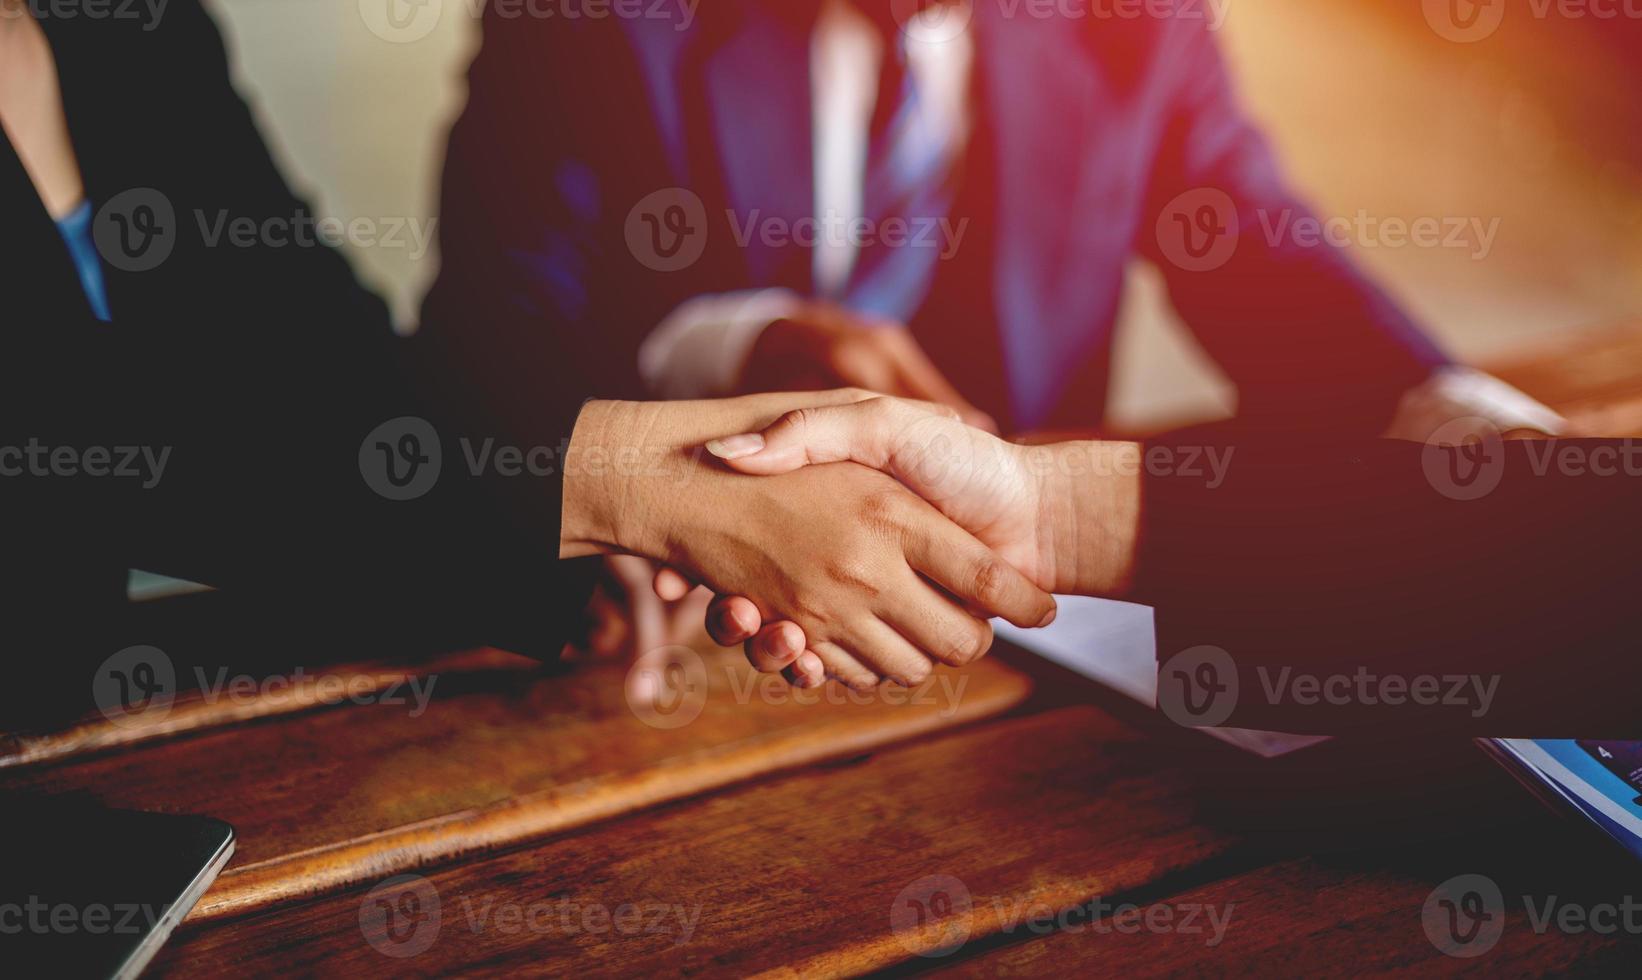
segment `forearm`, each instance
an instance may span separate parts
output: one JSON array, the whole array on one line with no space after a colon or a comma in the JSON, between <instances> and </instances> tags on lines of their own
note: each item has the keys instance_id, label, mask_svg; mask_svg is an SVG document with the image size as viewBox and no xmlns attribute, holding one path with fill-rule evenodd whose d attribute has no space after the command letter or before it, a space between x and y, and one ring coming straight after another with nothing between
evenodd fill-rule
<instances>
[{"instance_id":1,"label":"forearm","mask_svg":"<svg viewBox=\"0 0 1642 980\"><path fill-rule=\"evenodd\" d=\"M1422 445L1396 442L1365 442L1349 447L1303 450L1239 444L1225 483L1216 488L1151 473L1142 482L1143 525L1137 552L1134 597L1157 607L1160 662L1183 650L1206 645L1226 650L1237 666L1244 694L1228 724L1328 733L1394 719L1490 734L1635 736L1629 693L1642 678L1632 648L1642 621L1634 605L1642 531L1636 476L1579 474L1544 462L1569 445L1587 456L1602 443L1510 443L1494 447L1504 458L1499 486L1475 500L1457 499ZM1477 678L1470 690L1491 689L1486 702L1422 705L1354 696L1342 703L1297 700L1276 682L1284 676L1355 676L1362 671L1403 684L1422 678Z\"/></svg>"}]
</instances>

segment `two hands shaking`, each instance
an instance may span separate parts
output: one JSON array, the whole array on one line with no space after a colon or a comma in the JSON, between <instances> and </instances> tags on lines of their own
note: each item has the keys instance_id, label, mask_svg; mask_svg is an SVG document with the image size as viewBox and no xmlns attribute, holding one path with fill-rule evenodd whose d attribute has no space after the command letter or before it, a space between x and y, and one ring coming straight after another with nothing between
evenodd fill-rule
<instances>
[{"instance_id":1,"label":"two hands shaking","mask_svg":"<svg viewBox=\"0 0 1642 980\"><path fill-rule=\"evenodd\" d=\"M663 599L678 599L697 582L717 594L708 611L708 631L723 645L744 642L752 664L808 688L831 678L861 690L890 680L911 686L925 679L937 663L962 666L990 648L992 615L1029 629L1053 621L1055 592L1122 597L1132 576L1140 516L1137 444L1081 441L1034 447L1011 444L963 422L955 409L847 388L823 393L784 393L695 402L590 402L578 419L565 472L561 558L627 552L662 563L653 587Z\"/></svg>"}]
</instances>

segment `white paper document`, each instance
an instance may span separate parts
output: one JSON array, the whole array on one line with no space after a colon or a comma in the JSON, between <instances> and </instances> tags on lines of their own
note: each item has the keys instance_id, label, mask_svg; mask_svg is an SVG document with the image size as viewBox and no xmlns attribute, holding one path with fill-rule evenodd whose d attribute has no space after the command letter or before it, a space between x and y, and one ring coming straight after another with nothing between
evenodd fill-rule
<instances>
[{"instance_id":1,"label":"white paper document","mask_svg":"<svg viewBox=\"0 0 1642 980\"><path fill-rule=\"evenodd\" d=\"M1059 610L1055 622L1045 629L1021 629L999 620L993 621L997 636L1116 690L1148 706L1156 708L1157 680L1156 643L1152 607L1080 596L1057 596ZM1273 757L1326 740L1326 736L1304 736L1230 728L1204 728L1205 732L1260 756Z\"/></svg>"}]
</instances>

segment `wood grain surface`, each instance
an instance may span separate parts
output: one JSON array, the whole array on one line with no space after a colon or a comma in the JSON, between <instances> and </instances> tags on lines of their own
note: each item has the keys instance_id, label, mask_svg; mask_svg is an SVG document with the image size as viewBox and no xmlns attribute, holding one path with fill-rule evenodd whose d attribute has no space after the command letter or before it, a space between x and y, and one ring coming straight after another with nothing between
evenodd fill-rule
<instances>
[{"instance_id":1,"label":"wood grain surface","mask_svg":"<svg viewBox=\"0 0 1642 980\"><path fill-rule=\"evenodd\" d=\"M676 647L671 684L682 699L666 714L641 699L633 684L648 671L611 663L564 675L521 669L435 672L393 691L393 701L373 701L212 730L191 737L59 766L15 769L5 781L7 789L72 795L123 808L211 814L234 825L240 838L234 861L191 915L196 919L219 918L323 894L372 878L513 844L749 778L906 739L1003 711L1030 693L1026 677L990 659L961 671L942 671L922 687L855 694L833 685L816 692L791 692L779 678L756 676L738 651L697 652ZM432 691L422 711L416 690Z\"/></svg>"},{"instance_id":2,"label":"wood grain surface","mask_svg":"<svg viewBox=\"0 0 1642 980\"><path fill-rule=\"evenodd\" d=\"M278 675L283 683L268 684L254 697L213 697L197 689L181 691L151 709L120 714L115 719L101 713L87 716L57 730L26 733L0 733L0 770L69 759L232 725L334 706L338 688L348 701L393 697L393 692L407 690L419 677L496 670L517 672L530 669L534 662L492 648L454 653L423 662L407 664L369 663L338 666L300 674Z\"/></svg>"},{"instance_id":3,"label":"wood grain surface","mask_svg":"<svg viewBox=\"0 0 1642 980\"><path fill-rule=\"evenodd\" d=\"M1635 927L1642 922L1642 905L1632 898L1636 890L1581 883L1580 864L1561 864L1558 874L1523 873L1514 857L1497 853L1457 863L1451 848L1444 855L1424 854L1411 861L1408 855L1373 850L1349 855L1287 861L1157 900L1108 911L1105 920L1068 919L1065 930L1047 918L1041 925L1057 931L1033 933L972 958L945 963L935 972L946 977L1037 977L1053 975L1174 976L1185 975L1342 977L1408 975L1544 976L1572 972L1593 976L1634 975L1642 950ZM1497 885L1499 903L1482 906L1488 924L1470 935L1470 920L1459 920L1469 943L1455 943L1443 902L1464 885L1447 885L1461 874L1482 874ZM1566 826L1517 842L1555 851L1566 846ZM1633 926L1628 934L1617 928L1627 901Z\"/></svg>"},{"instance_id":4,"label":"wood grain surface","mask_svg":"<svg viewBox=\"0 0 1642 980\"><path fill-rule=\"evenodd\" d=\"M758 974L826 976L859 974L1000 932L1037 908L1059 909L1096 894L1117 895L1224 854L1236 840L1194 820L1189 784L1171 772L1165 747L1092 708L1072 707L894 747L842 767L821 767L603 825L542 844L432 872L398 892L357 890L275 914L199 928L173 940L158 970L162 975L368 974L439 976ZM620 931L602 917L625 906L667 913L654 928L632 924ZM432 907L427 888L437 894L441 920L424 950L402 960L392 954L421 946L416 930ZM420 893L418 907L403 920L370 919L378 897L400 910L405 892Z\"/></svg>"}]
</instances>

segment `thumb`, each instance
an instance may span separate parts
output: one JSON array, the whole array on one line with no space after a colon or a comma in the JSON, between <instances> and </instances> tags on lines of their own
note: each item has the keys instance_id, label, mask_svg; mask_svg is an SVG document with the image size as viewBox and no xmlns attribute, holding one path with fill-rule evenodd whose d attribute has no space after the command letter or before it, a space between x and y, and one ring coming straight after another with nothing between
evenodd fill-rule
<instances>
[{"instance_id":1,"label":"thumb","mask_svg":"<svg viewBox=\"0 0 1642 980\"><path fill-rule=\"evenodd\" d=\"M892 427L887 416L896 410L892 400L877 398L845 405L814 407L790 411L761 432L744 434L708 441L707 450L740 472L759 475L785 473L805 466L850 460L883 470L888 459Z\"/></svg>"}]
</instances>

